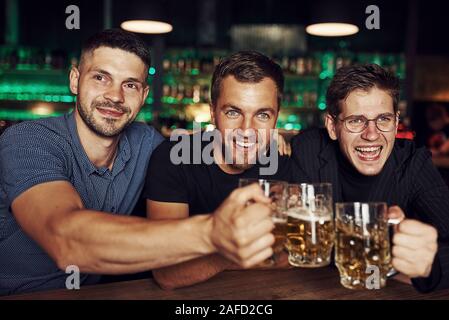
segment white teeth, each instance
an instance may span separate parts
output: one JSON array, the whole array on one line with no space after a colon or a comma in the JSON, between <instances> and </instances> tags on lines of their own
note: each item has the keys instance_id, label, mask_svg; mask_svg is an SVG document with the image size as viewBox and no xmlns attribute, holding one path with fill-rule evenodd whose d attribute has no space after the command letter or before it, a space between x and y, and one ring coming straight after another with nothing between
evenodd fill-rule
<instances>
[{"instance_id":1,"label":"white teeth","mask_svg":"<svg viewBox=\"0 0 449 320\"><path fill-rule=\"evenodd\" d=\"M247 148L251 147L256 143L252 143L246 142L246 143L241 141L236 141L236 144L241 147L245 147Z\"/></svg>"},{"instance_id":2,"label":"white teeth","mask_svg":"<svg viewBox=\"0 0 449 320\"><path fill-rule=\"evenodd\" d=\"M376 152L380 150L381 149L380 145L379 147L356 147L355 149L360 152Z\"/></svg>"}]
</instances>

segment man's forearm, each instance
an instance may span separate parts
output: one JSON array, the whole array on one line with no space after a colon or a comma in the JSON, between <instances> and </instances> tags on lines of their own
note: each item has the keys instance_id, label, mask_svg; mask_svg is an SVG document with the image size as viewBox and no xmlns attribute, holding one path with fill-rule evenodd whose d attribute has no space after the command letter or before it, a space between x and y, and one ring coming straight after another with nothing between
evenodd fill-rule
<instances>
[{"instance_id":1,"label":"man's forearm","mask_svg":"<svg viewBox=\"0 0 449 320\"><path fill-rule=\"evenodd\" d=\"M210 241L211 220L210 216L204 215L187 219L164 221L152 221L138 217L118 216L100 212L85 210L79 210L63 217L64 223L58 222L53 224L58 226L52 230L55 238L60 244L55 258L60 268L64 268L68 265L77 265L82 272L89 273L115 274L140 272L151 269L179 263L205 255L213 253L215 249Z\"/></svg>"},{"instance_id":2,"label":"man's forearm","mask_svg":"<svg viewBox=\"0 0 449 320\"><path fill-rule=\"evenodd\" d=\"M232 262L218 254L214 254L203 257L155 270L153 272L154 277L158 284L164 289L172 289L192 285L209 279L215 275L225 270L228 266L232 265Z\"/></svg>"},{"instance_id":3,"label":"man's forearm","mask_svg":"<svg viewBox=\"0 0 449 320\"><path fill-rule=\"evenodd\" d=\"M165 289L174 289L191 285L207 280L219 273L226 270L243 270L245 269L229 260L219 254L214 254L188 261L175 265L153 270L153 275L158 284ZM288 254L282 253L277 257L275 265L261 265L253 267L252 269L287 269L292 267L288 262Z\"/></svg>"}]
</instances>

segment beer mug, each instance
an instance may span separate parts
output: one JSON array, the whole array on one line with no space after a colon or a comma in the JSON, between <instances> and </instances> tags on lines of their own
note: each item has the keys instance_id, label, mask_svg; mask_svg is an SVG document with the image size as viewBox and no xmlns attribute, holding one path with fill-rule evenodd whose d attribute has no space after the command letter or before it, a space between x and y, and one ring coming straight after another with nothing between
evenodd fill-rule
<instances>
[{"instance_id":1,"label":"beer mug","mask_svg":"<svg viewBox=\"0 0 449 320\"><path fill-rule=\"evenodd\" d=\"M350 289L379 289L385 287L387 278L392 269L390 247L389 226L393 224L398 224L398 221L387 219L387 204L382 202L365 203L355 202L353 203L336 203L336 211L335 226L336 230L335 251L335 262L338 268L340 275L340 281L343 286Z\"/></svg>"},{"instance_id":2,"label":"beer mug","mask_svg":"<svg viewBox=\"0 0 449 320\"><path fill-rule=\"evenodd\" d=\"M311 268L329 265L334 241L334 227L332 193L332 185L329 183L318 183L316 184L289 184L287 190L287 238L286 247L289 253L289 262L292 266Z\"/></svg>"},{"instance_id":3,"label":"beer mug","mask_svg":"<svg viewBox=\"0 0 449 320\"><path fill-rule=\"evenodd\" d=\"M276 260L284 249L286 238L286 228L287 218L285 210L286 210L286 193L287 183L283 181L259 179L239 179L239 188L250 184L257 183L260 185L266 197L268 197L272 200L271 204L272 212L271 217L274 223L275 227L272 232L275 238L275 242L273 246L273 256L264 264L271 265L275 264Z\"/></svg>"}]
</instances>

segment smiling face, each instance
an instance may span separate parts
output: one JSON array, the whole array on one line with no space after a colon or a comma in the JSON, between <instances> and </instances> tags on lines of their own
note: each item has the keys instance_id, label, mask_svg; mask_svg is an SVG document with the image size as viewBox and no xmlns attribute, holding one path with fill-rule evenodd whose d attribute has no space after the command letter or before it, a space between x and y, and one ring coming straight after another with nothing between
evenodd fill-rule
<instances>
[{"instance_id":1,"label":"smiling face","mask_svg":"<svg viewBox=\"0 0 449 320\"><path fill-rule=\"evenodd\" d=\"M134 120L141 108L148 94L149 89L146 83L146 67L144 63L137 55L123 50L106 47L100 47L91 52L87 52L83 57L79 69L73 68L70 74L70 86L72 93L77 95L76 109L83 121L90 130L103 137L113 137L118 135Z\"/></svg>"},{"instance_id":2,"label":"smiling face","mask_svg":"<svg viewBox=\"0 0 449 320\"><path fill-rule=\"evenodd\" d=\"M220 93L215 106L211 106L211 112L212 120L223 138L223 144L226 152L232 155L232 163L220 165L224 171L231 173L239 173L249 168L255 164L258 152L265 150L270 142L270 129L274 129L276 124L279 109L277 99L277 88L275 82L269 78L265 78L261 81L257 83L245 83L237 81L231 74L222 80Z\"/></svg>"},{"instance_id":3,"label":"smiling face","mask_svg":"<svg viewBox=\"0 0 449 320\"><path fill-rule=\"evenodd\" d=\"M365 129L359 133L353 133L347 130L343 122L335 119L335 121L329 114L326 118L326 126L330 137L334 140L338 140L340 146L340 150L347 159L361 174L369 176L379 174L392 151L397 131L397 126L398 122L396 121L395 129L389 132L383 132L378 129L374 121L370 121ZM387 91L381 90L374 86L368 91L358 89L351 92L345 100L341 101L339 119L343 119L352 116L363 116L368 119L373 119L383 114L394 114L393 100Z\"/></svg>"}]
</instances>

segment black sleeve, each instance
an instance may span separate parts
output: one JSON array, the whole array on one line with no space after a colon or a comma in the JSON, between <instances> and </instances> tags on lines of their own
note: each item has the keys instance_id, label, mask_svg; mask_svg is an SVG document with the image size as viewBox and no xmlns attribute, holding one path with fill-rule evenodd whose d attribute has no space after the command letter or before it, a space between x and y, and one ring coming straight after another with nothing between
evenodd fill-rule
<instances>
[{"instance_id":1,"label":"black sleeve","mask_svg":"<svg viewBox=\"0 0 449 320\"><path fill-rule=\"evenodd\" d=\"M304 137L304 133L299 133L291 139L291 148L292 150L291 159L295 162L296 166L300 167L304 167L301 160L302 160L301 155L304 151L304 143L305 145Z\"/></svg>"},{"instance_id":2,"label":"black sleeve","mask_svg":"<svg viewBox=\"0 0 449 320\"><path fill-rule=\"evenodd\" d=\"M412 186L412 207L415 214L421 221L432 225L438 230L438 250L432 268L431 275L427 278L416 278L411 280L418 290L422 292L428 292L437 289L449 288L449 190L447 186L432 162L430 152L424 149L416 151L415 159L412 164L414 175Z\"/></svg>"},{"instance_id":3,"label":"black sleeve","mask_svg":"<svg viewBox=\"0 0 449 320\"><path fill-rule=\"evenodd\" d=\"M432 267L431 274L426 278L418 277L420 278L412 278L412 283L415 288L419 291L423 293L431 292L432 291L436 289L439 285L442 279L442 275L441 266L438 255L438 252L434 260Z\"/></svg>"},{"instance_id":4,"label":"black sleeve","mask_svg":"<svg viewBox=\"0 0 449 320\"><path fill-rule=\"evenodd\" d=\"M278 170L279 180L287 181L290 183L304 183L310 180L307 175L305 171L299 166L297 164L291 157L285 156L279 156L279 168Z\"/></svg>"},{"instance_id":5,"label":"black sleeve","mask_svg":"<svg viewBox=\"0 0 449 320\"><path fill-rule=\"evenodd\" d=\"M320 181L318 174L320 162L318 157L323 148L323 144L326 139L327 132L322 129L313 128L300 133L293 137L291 141L292 155L291 154L293 172L294 171L296 176L292 177L297 181L294 182L303 182Z\"/></svg>"},{"instance_id":6,"label":"black sleeve","mask_svg":"<svg viewBox=\"0 0 449 320\"><path fill-rule=\"evenodd\" d=\"M188 191L186 183L185 175L181 167L183 164L176 165L171 161L170 156L171 149L174 143L169 141L164 141L156 148L151 157L147 173L145 187L143 193L143 197L150 200L165 202L188 203Z\"/></svg>"}]
</instances>

